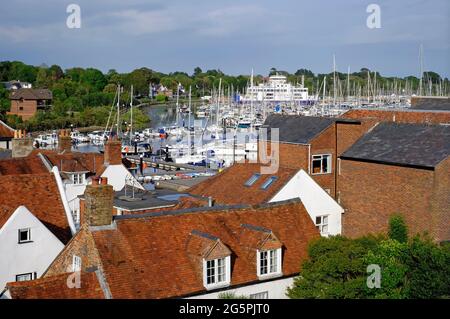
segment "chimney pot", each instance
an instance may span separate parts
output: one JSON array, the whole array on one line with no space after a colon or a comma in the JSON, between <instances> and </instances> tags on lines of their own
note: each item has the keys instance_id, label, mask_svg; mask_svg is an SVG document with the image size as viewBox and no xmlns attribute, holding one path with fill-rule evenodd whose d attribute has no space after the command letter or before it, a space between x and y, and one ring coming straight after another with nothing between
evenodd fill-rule
<instances>
[{"instance_id":1,"label":"chimney pot","mask_svg":"<svg viewBox=\"0 0 450 319\"><path fill-rule=\"evenodd\" d=\"M94 186L99 185L99 178L98 177L94 177L92 180L92 185Z\"/></svg>"},{"instance_id":2,"label":"chimney pot","mask_svg":"<svg viewBox=\"0 0 450 319\"><path fill-rule=\"evenodd\" d=\"M101 184L103 185L107 185L108 183L108 178L106 177L102 177L101 180Z\"/></svg>"}]
</instances>

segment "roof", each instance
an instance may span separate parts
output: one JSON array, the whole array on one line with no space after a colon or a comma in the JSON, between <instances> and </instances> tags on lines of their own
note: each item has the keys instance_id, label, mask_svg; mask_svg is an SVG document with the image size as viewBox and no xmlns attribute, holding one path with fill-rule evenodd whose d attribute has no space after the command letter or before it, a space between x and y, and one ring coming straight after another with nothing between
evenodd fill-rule
<instances>
[{"instance_id":1,"label":"roof","mask_svg":"<svg viewBox=\"0 0 450 319\"><path fill-rule=\"evenodd\" d=\"M71 237L70 229L55 178L52 174L47 172L42 174L4 175L0 175L0 228L4 225L9 218L19 206L23 205L35 216L53 233L65 244Z\"/></svg>"},{"instance_id":2,"label":"roof","mask_svg":"<svg viewBox=\"0 0 450 319\"><path fill-rule=\"evenodd\" d=\"M275 128L279 128L279 142L301 144L308 144L310 141L335 122L340 119L321 117L315 117L291 115L269 115L261 128L267 128L267 134L269 141L271 138L271 129Z\"/></svg>"},{"instance_id":3,"label":"roof","mask_svg":"<svg viewBox=\"0 0 450 319\"><path fill-rule=\"evenodd\" d=\"M48 150L36 149L30 154L37 154L41 153L49 160L52 165L58 167L59 171L64 172L89 172L96 173L104 171L104 155L100 153L92 153L70 152L59 153L58 151L52 150Z\"/></svg>"},{"instance_id":4,"label":"roof","mask_svg":"<svg viewBox=\"0 0 450 319\"><path fill-rule=\"evenodd\" d=\"M51 100L52 98L52 93L50 90L46 89L31 89L21 88L11 92L10 97L10 99L15 100L21 99L28 100Z\"/></svg>"},{"instance_id":5,"label":"roof","mask_svg":"<svg viewBox=\"0 0 450 319\"><path fill-rule=\"evenodd\" d=\"M412 109L427 110L446 111L450 111L450 98L448 97L416 97L411 99L415 99L414 104L412 100L411 107Z\"/></svg>"},{"instance_id":6,"label":"roof","mask_svg":"<svg viewBox=\"0 0 450 319\"><path fill-rule=\"evenodd\" d=\"M430 168L434 167L449 156L450 152L450 126L446 125L425 125L411 124L381 123L371 131L367 133L345 152L342 154L341 158L346 159L352 159L385 163L389 164Z\"/></svg>"},{"instance_id":7,"label":"roof","mask_svg":"<svg viewBox=\"0 0 450 319\"><path fill-rule=\"evenodd\" d=\"M68 277L73 274L67 273L50 277L46 277L31 281L13 282L6 284L12 299L97 299L104 298L104 294L98 280L95 272L90 273L80 273L80 288L69 288L67 284Z\"/></svg>"},{"instance_id":8,"label":"roof","mask_svg":"<svg viewBox=\"0 0 450 319\"><path fill-rule=\"evenodd\" d=\"M0 175L12 175L33 174L40 174L48 172L48 171L42 161L38 156L34 155L35 156L31 155L27 157L13 158L4 159L0 160Z\"/></svg>"},{"instance_id":9,"label":"roof","mask_svg":"<svg viewBox=\"0 0 450 319\"><path fill-rule=\"evenodd\" d=\"M132 191L131 187L127 186L123 190L115 192L114 201L114 207L133 211L134 210L139 210L154 209L171 206L174 206L178 204L178 200L168 200L160 198L162 196L171 195L175 195L179 193L173 191L167 190L143 191L139 189L135 188L134 189L135 196L133 200L132 195ZM127 196L125 196L125 189L127 192Z\"/></svg>"},{"instance_id":10,"label":"roof","mask_svg":"<svg viewBox=\"0 0 450 319\"><path fill-rule=\"evenodd\" d=\"M13 138L14 136L14 129L7 125L7 124L0 120L0 138Z\"/></svg>"},{"instance_id":11,"label":"roof","mask_svg":"<svg viewBox=\"0 0 450 319\"><path fill-rule=\"evenodd\" d=\"M211 196L218 203L229 205L244 203L249 204L258 204L267 202L296 174L298 170L283 167L278 169L275 174L265 175L261 175L259 179L251 186L244 185L253 175L261 172L262 164L246 163L237 163L205 181L189 189L188 192L193 195L207 197ZM272 175L278 178L266 189L261 189L262 184Z\"/></svg>"},{"instance_id":12,"label":"roof","mask_svg":"<svg viewBox=\"0 0 450 319\"><path fill-rule=\"evenodd\" d=\"M90 232L95 242L95 248L99 255L103 272L113 298L168 298L186 296L205 292L200 264L197 259L205 253L205 248L216 239L232 252L231 286L250 284L258 281L256 270L256 252L253 241L247 242L249 229L241 225L248 224L270 229L274 237L282 243L284 251L283 258L283 276L293 276L298 274L302 261L307 258L307 246L310 240L321 237L300 200L286 202L256 206L225 207L213 209L204 208L182 211L167 211L158 216L147 216L131 215L114 217L116 228L102 229ZM87 232L80 232L72 241L83 240ZM267 233L256 232L256 238L267 238ZM200 242L192 244L192 240ZM197 234L207 234L202 237Z\"/></svg>"}]
</instances>

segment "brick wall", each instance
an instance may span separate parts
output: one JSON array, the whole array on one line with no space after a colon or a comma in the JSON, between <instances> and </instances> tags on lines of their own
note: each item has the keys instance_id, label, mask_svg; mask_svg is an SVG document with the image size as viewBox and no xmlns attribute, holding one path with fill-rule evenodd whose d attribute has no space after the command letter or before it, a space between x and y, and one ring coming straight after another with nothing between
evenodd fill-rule
<instances>
[{"instance_id":1,"label":"brick wall","mask_svg":"<svg viewBox=\"0 0 450 319\"><path fill-rule=\"evenodd\" d=\"M23 120L27 120L33 116L36 113L37 109L37 101L33 100L11 100L11 108L9 114L14 114L22 117Z\"/></svg>"},{"instance_id":2,"label":"brick wall","mask_svg":"<svg viewBox=\"0 0 450 319\"><path fill-rule=\"evenodd\" d=\"M432 234L434 238L439 241L450 240L450 156L448 156L446 160L442 162L435 168L433 194L431 205L432 216L433 232Z\"/></svg>"},{"instance_id":3,"label":"brick wall","mask_svg":"<svg viewBox=\"0 0 450 319\"><path fill-rule=\"evenodd\" d=\"M95 247L95 243L91 233L83 227L51 264L45 273L43 277L49 277L55 275L66 273L72 271L73 257L75 255L81 258L82 262L82 272L96 267L101 270L101 261L97 250Z\"/></svg>"},{"instance_id":4,"label":"brick wall","mask_svg":"<svg viewBox=\"0 0 450 319\"><path fill-rule=\"evenodd\" d=\"M436 217L448 220L449 191L450 187L448 174L449 170L448 161L436 171L370 163L347 160L341 160L341 169L338 178L340 204L346 209L343 218L343 234L352 237L356 237L372 233L385 233L388 229L389 217L396 212L403 215L408 226L410 235L427 231L437 239L441 240L444 234L448 234L448 222L435 222ZM435 201L438 196L441 200ZM447 212L443 211L446 207Z\"/></svg>"},{"instance_id":5,"label":"brick wall","mask_svg":"<svg viewBox=\"0 0 450 319\"><path fill-rule=\"evenodd\" d=\"M122 145L120 140L108 140L104 148L104 160L106 165L117 165L122 164L122 156L121 149Z\"/></svg>"}]
</instances>

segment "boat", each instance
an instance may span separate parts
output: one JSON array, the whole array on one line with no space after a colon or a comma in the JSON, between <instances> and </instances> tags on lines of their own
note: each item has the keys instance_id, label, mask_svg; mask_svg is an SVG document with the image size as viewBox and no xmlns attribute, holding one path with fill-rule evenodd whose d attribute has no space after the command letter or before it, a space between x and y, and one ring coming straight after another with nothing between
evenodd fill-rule
<instances>
[{"instance_id":1,"label":"boat","mask_svg":"<svg viewBox=\"0 0 450 319\"><path fill-rule=\"evenodd\" d=\"M74 131L70 133L70 137L71 137L73 142L76 143L89 143L90 139L88 136L82 134L78 131Z\"/></svg>"},{"instance_id":2,"label":"boat","mask_svg":"<svg viewBox=\"0 0 450 319\"><path fill-rule=\"evenodd\" d=\"M36 142L40 144L38 145L43 145L45 146L50 145L54 145L58 144L58 134L55 132L47 134L42 134L38 135L38 137L34 139L34 143L36 144Z\"/></svg>"}]
</instances>

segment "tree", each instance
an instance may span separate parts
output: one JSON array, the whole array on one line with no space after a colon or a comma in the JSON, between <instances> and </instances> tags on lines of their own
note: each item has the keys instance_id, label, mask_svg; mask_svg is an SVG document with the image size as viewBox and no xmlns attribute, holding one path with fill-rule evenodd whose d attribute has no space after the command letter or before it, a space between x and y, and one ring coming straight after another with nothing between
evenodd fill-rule
<instances>
[{"instance_id":1,"label":"tree","mask_svg":"<svg viewBox=\"0 0 450 319\"><path fill-rule=\"evenodd\" d=\"M365 260L368 250L375 247L379 239L374 237L366 237L354 240L339 236L327 238L321 238L315 241L311 242L308 249L309 259L303 263L300 275L294 281L294 286L288 289L287 295L291 298L363 298L366 294L366 270L367 266Z\"/></svg>"},{"instance_id":2,"label":"tree","mask_svg":"<svg viewBox=\"0 0 450 319\"><path fill-rule=\"evenodd\" d=\"M194 70L193 76L196 77L200 75L201 73L202 75L202 69L200 67L196 67Z\"/></svg>"},{"instance_id":3,"label":"tree","mask_svg":"<svg viewBox=\"0 0 450 319\"><path fill-rule=\"evenodd\" d=\"M95 91L102 91L105 86L107 83L106 78L101 71L98 70L93 68L87 68L81 75L81 79L80 77L81 82L87 84L92 87Z\"/></svg>"},{"instance_id":4,"label":"tree","mask_svg":"<svg viewBox=\"0 0 450 319\"><path fill-rule=\"evenodd\" d=\"M390 217L389 222L389 229L388 234L390 239L396 240L399 242L403 243L407 242L408 238L408 232L407 227L403 218L401 215L394 215Z\"/></svg>"}]
</instances>

